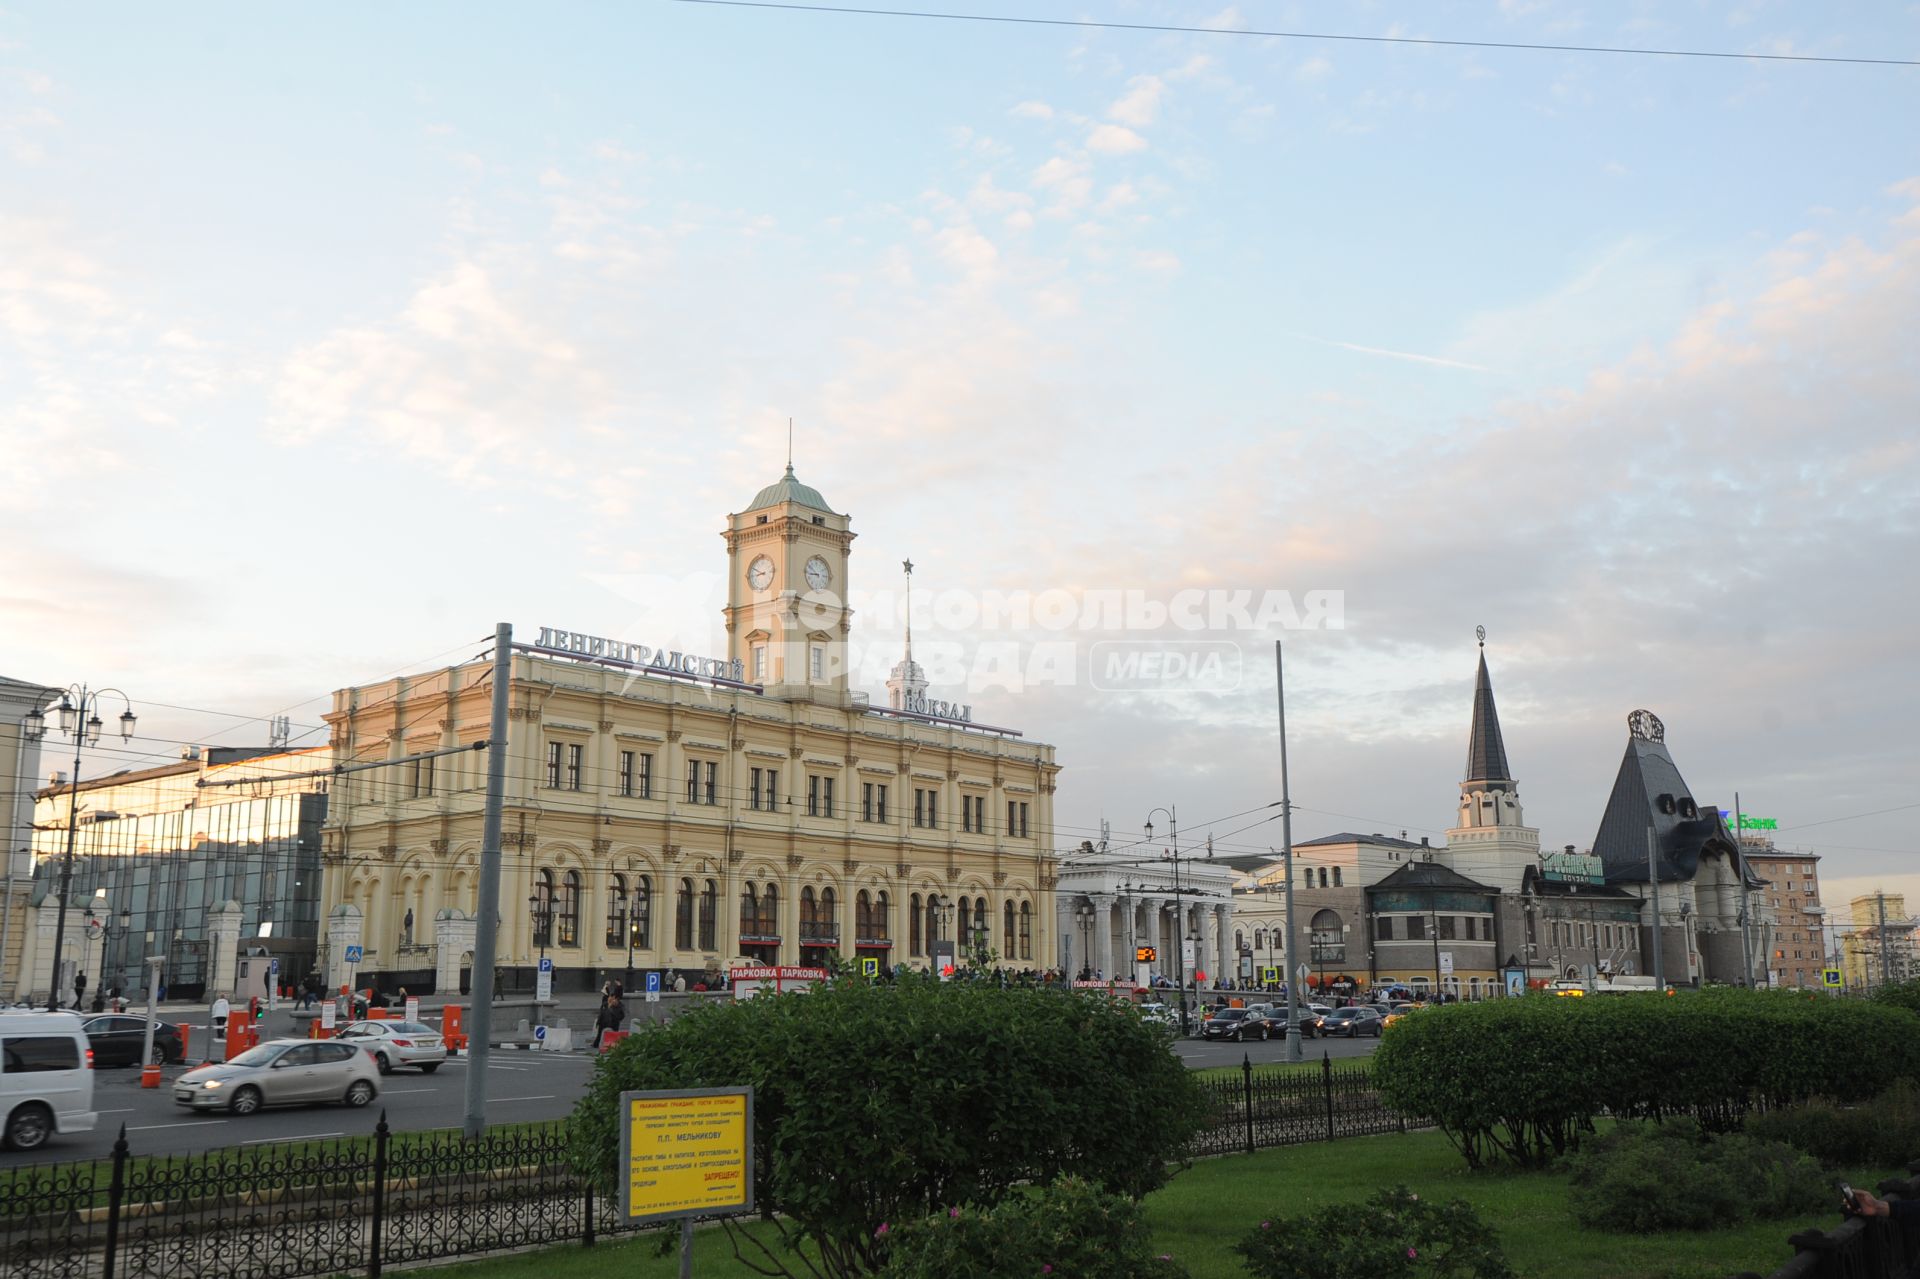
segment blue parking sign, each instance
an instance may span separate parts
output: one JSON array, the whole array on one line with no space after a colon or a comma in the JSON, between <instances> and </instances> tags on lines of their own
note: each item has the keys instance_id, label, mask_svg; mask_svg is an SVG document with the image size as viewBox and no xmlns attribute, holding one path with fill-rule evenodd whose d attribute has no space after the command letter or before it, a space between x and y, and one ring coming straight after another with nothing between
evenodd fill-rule
<instances>
[{"instance_id":1,"label":"blue parking sign","mask_svg":"<svg viewBox=\"0 0 1920 1279\"><path fill-rule=\"evenodd\" d=\"M650 993L658 993L661 989L661 975L657 972L648 972L646 976L646 984L645 989Z\"/></svg>"},{"instance_id":2,"label":"blue parking sign","mask_svg":"<svg viewBox=\"0 0 1920 1279\"><path fill-rule=\"evenodd\" d=\"M545 973L549 973L553 971L553 963L550 957L541 957L538 962L538 971Z\"/></svg>"}]
</instances>

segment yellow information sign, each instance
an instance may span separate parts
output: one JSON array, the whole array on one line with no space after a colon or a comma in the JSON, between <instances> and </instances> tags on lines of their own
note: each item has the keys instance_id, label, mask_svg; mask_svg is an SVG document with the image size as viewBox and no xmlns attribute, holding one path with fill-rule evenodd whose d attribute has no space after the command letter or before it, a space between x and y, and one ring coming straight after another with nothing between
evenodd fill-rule
<instances>
[{"instance_id":1,"label":"yellow information sign","mask_svg":"<svg viewBox=\"0 0 1920 1279\"><path fill-rule=\"evenodd\" d=\"M626 1216L630 1220L645 1221L752 1211L753 1206L752 1089L728 1089L622 1092L621 1163L625 1179Z\"/></svg>"}]
</instances>

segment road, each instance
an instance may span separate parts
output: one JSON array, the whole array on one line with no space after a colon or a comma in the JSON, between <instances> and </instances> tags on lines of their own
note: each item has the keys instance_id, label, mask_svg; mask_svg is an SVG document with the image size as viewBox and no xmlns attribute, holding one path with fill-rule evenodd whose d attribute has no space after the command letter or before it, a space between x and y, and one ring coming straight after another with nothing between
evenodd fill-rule
<instances>
[{"instance_id":1,"label":"road","mask_svg":"<svg viewBox=\"0 0 1920 1279\"><path fill-rule=\"evenodd\" d=\"M432 1076L401 1068L381 1079L381 1096L366 1109L354 1110L341 1105L262 1110L248 1117L193 1112L172 1102L171 1082L188 1067L165 1067L162 1088L141 1090L136 1067L96 1070L94 1104L100 1120L94 1133L57 1136L37 1153L0 1153L0 1169L21 1164L85 1159L109 1155L123 1123L134 1153L178 1153L371 1133L384 1109L393 1130L460 1128L464 1117L467 1060L453 1057ZM571 1112L590 1076L594 1058L588 1054L494 1050L487 1072L488 1119L500 1123L561 1118Z\"/></svg>"},{"instance_id":2,"label":"road","mask_svg":"<svg viewBox=\"0 0 1920 1279\"><path fill-rule=\"evenodd\" d=\"M95 1104L100 1123L93 1133L58 1137L33 1154L0 1153L0 1169L21 1164L88 1159L108 1155L123 1123L135 1153L191 1153L215 1149L371 1133L383 1109L395 1131L459 1128L463 1122L468 1062L455 1056L432 1076L402 1069L383 1078L381 1097L363 1111L334 1106L264 1110L248 1117L192 1112L173 1103L170 1083L188 1067L167 1066L161 1089L142 1090L136 1068L100 1069L95 1075ZM501 1123L563 1118L571 1112L592 1074L592 1054L495 1049L488 1066L488 1120ZM1190 1069L1239 1066L1245 1058L1260 1066L1285 1062L1285 1041L1238 1043L1190 1039L1175 1041L1175 1052ZM1307 1060L1317 1062L1324 1054L1336 1061L1370 1056L1378 1040L1314 1039L1302 1044Z\"/></svg>"}]
</instances>

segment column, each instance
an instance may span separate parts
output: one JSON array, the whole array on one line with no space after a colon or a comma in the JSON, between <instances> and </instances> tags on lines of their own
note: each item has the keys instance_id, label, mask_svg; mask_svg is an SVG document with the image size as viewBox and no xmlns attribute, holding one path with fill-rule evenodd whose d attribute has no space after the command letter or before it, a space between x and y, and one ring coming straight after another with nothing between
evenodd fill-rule
<instances>
[{"instance_id":1,"label":"column","mask_svg":"<svg viewBox=\"0 0 1920 1279\"><path fill-rule=\"evenodd\" d=\"M1113 894L1090 894L1090 899L1095 912L1095 926L1092 967L1097 970L1096 976L1111 980L1115 974L1113 959L1113 909L1115 901Z\"/></svg>"},{"instance_id":2,"label":"column","mask_svg":"<svg viewBox=\"0 0 1920 1279\"><path fill-rule=\"evenodd\" d=\"M1239 984L1239 955L1232 944L1231 905L1220 905L1213 908L1217 941L1217 951L1220 975L1228 980Z\"/></svg>"},{"instance_id":3,"label":"column","mask_svg":"<svg viewBox=\"0 0 1920 1279\"><path fill-rule=\"evenodd\" d=\"M206 994L212 998L237 994L238 950L242 912L238 902L229 900L208 915L209 977Z\"/></svg>"},{"instance_id":4,"label":"column","mask_svg":"<svg viewBox=\"0 0 1920 1279\"><path fill-rule=\"evenodd\" d=\"M1196 969L1207 974L1207 985L1220 979L1225 974L1218 969L1215 962L1221 950L1217 914L1212 908L1204 908L1200 924L1201 941L1197 948Z\"/></svg>"},{"instance_id":5,"label":"column","mask_svg":"<svg viewBox=\"0 0 1920 1279\"><path fill-rule=\"evenodd\" d=\"M1079 899L1076 895L1068 893L1056 893L1056 939L1057 967L1071 979L1077 971L1072 950L1076 928L1073 909Z\"/></svg>"},{"instance_id":6,"label":"column","mask_svg":"<svg viewBox=\"0 0 1920 1279\"><path fill-rule=\"evenodd\" d=\"M476 920L457 908L443 908L437 912L433 922L436 951L436 979L435 993L444 997L458 995L460 973L467 956L474 948L476 937Z\"/></svg>"}]
</instances>

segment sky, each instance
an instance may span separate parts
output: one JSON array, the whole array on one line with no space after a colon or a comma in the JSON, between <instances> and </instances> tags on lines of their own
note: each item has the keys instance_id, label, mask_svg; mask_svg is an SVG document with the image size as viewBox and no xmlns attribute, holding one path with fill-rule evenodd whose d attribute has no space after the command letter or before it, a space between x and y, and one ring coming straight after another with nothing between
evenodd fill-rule
<instances>
[{"instance_id":1,"label":"sky","mask_svg":"<svg viewBox=\"0 0 1920 1279\"><path fill-rule=\"evenodd\" d=\"M311 745L331 690L472 656L500 620L722 653L723 527L787 462L854 523L855 658L875 695L900 646L899 561L913 558L916 655L944 655L934 689L1059 750L1056 845L1136 837L1154 806L1178 809L1182 840L1240 852L1278 845L1280 777L1272 646L1284 640L1295 839L1345 830L1443 836L1464 766L1479 625L1527 818L1548 847L1590 844L1637 707L1653 710L1696 797L1777 821L1780 844L1821 854L1825 894L1920 890L1916 562L1920 560L1920 68L1252 37L1234 29L1861 58L1920 59L1920 4L1293 4L1030 0L963 11L1200 28L1180 33L916 19L636 0L633 4L0 8L0 675L125 689L143 718L133 747L94 753L89 772L168 758L184 743L254 744L277 712ZM1115 625L1091 600L1252 600L1195 628ZM1215 658L1200 678L1127 681L1101 676L1101 643ZM990 597L1039 603L1032 621L981 615Z\"/></svg>"}]
</instances>

